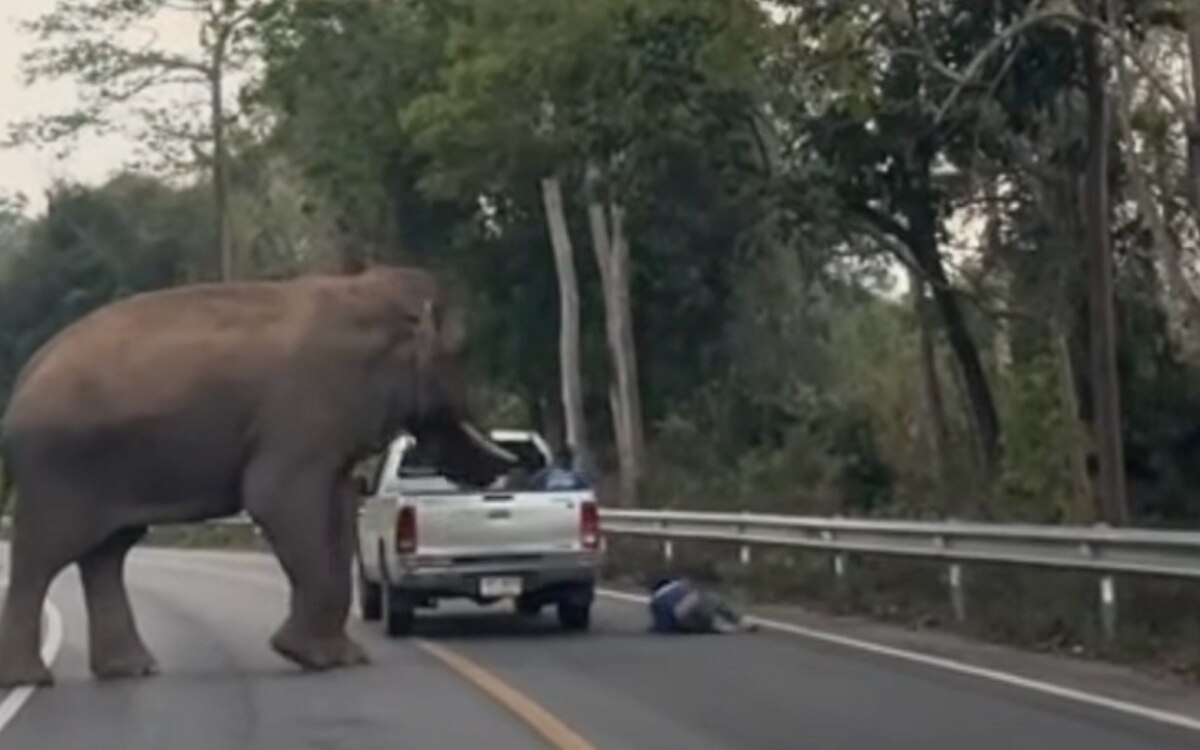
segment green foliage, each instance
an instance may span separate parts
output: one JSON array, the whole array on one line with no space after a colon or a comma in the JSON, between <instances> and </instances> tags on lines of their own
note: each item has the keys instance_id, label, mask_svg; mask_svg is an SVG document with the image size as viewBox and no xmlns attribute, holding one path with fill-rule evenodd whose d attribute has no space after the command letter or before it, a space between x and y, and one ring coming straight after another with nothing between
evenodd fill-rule
<instances>
[{"instance_id":1,"label":"green foliage","mask_svg":"<svg viewBox=\"0 0 1200 750\"><path fill-rule=\"evenodd\" d=\"M205 203L196 201L193 191L175 191L152 179L123 176L95 189L60 185L51 196L46 215L33 226L23 247L18 248L0 284L0 393L6 395L21 366L36 349L67 324L108 301L140 291L163 287L198 275L208 242Z\"/></svg>"},{"instance_id":2,"label":"green foliage","mask_svg":"<svg viewBox=\"0 0 1200 750\"><path fill-rule=\"evenodd\" d=\"M431 250L447 243L470 209L423 199L414 188L423 162L398 124L399 108L428 89L441 69L446 26L456 4L413 0L361 3L302 0L265 23L263 44L266 73L249 100L279 115L269 143L283 150L330 199L352 244L363 244L362 254L383 258Z\"/></svg>"},{"instance_id":3,"label":"green foliage","mask_svg":"<svg viewBox=\"0 0 1200 750\"><path fill-rule=\"evenodd\" d=\"M1032 359L1007 373L1001 385L1002 412L1006 427L1003 471L999 483L1005 515L1033 522L1059 522L1073 516L1074 488L1071 483L1071 451L1085 445L1086 436L1062 403L1061 373L1054 358L1047 354Z\"/></svg>"},{"instance_id":4,"label":"green foliage","mask_svg":"<svg viewBox=\"0 0 1200 750\"><path fill-rule=\"evenodd\" d=\"M499 421L554 426L559 406L555 275L537 182L550 173L560 177L580 272L585 399L595 437L607 441L610 372L585 207L590 199L617 200L628 209L636 345L652 458L645 496L662 505L938 516L988 508L998 516L1043 520L1069 518L1080 506L1075 463L1088 447L1087 317L1078 182L1086 143L1077 30L1065 23L1034 25L983 59L998 33L1042 6L1033 0L900 2L785 1L786 19L745 0L396 0L388 2L250 2L239 50L261 56L262 74L242 95L254 127L231 133L231 224L249 275L273 277L376 260L421 264L439 271L468 309L468 337L486 411ZM1200 381L1172 291L1164 285L1146 217L1136 215L1124 159L1137 158L1169 235L1188 248L1197 230L1188 201L1185 127L1171 104L1142 86L1130 113L1138 144L1115 154L1112 173L1125 433L1135 508L1143 519L1177 523L1200 515L1190 489L1200 482ZM211 275L200 185L180 190L124 177L98 189L61 189L47 215L32 221L0 209L0 364L8 380L37 344L87 309L132 291ZM180 61L153 51L141 56L101 33L149 16L161 1L65 3L39 23L46 46L28 62L33 75L68 74L117 96ZM1180 22L1169 5L1157 2L1120 19L1131 43L1159 70L1179 63ZM979 471L980 396L964 382L971 358L999 415L1001 447L993 475ZM900 276L944 294L919 316ZM96 125L100 112L86 108L48 126Z\"/></svg>"}]
</instances>

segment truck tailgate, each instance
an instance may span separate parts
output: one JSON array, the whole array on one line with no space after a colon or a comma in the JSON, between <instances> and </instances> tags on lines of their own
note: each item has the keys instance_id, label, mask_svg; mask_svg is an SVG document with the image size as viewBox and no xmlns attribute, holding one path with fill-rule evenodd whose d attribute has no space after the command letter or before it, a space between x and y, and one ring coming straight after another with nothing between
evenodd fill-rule
<instances>
[{"instance_id":1,"label":"truck tailgate","mask_svg":"<svg viewBox=\"0 0 1200 750\"><path fill-rule=\"evenodd\" d=\"M407 501L416 509L417 555L456 558L480 556L490 558L518 555L557 553L581 550L581 503L592 498L585 492L515 492L495 491L479 493L434 493L408 496Z\"/></svg>"}]
</instances>

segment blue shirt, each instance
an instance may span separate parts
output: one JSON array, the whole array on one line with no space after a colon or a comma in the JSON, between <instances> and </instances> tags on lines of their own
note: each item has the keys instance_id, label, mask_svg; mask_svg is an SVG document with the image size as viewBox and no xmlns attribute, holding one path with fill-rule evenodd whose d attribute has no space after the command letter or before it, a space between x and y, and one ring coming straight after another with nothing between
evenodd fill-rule
<instances>
[{"instance_id":1,"label":"blue shirt","mask_svg":"<svg viewBox=\"0 0 1200 750\"><path fill-rule=\"evenodd\" d=\"M656 589L650 599L650 607L654 630L660 632L672 632L677 630L679 625L677 615L678 606L690 592L690 588L681 580L674 580Z\"/></svg>"},{"instance_id":2,"label":"blue shirt","mask_svg":"<svg viewBox=\"0 0 1200 750\"><path fill-rule=\"evenodd\" d=\"M588 485L587 481L580 473L573 470L556 467L551 467L538 472L532 479L532 483L535 488L547 490L575 490L586 489Z\"/></svg>"}]
</instances>

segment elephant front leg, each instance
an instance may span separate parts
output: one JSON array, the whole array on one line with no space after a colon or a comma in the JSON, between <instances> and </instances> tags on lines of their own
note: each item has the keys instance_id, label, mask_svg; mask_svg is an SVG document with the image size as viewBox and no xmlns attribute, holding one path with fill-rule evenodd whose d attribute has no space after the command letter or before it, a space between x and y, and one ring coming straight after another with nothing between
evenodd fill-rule
<instances>
[{"instance_id":1,"label":"elephant front leg","mask_svg":"<svg viewBox=\"0 0 1200 750\"><path fill-rule=\"evenodd\" d=\"M351 562L354 516L353 504L344 503L344 490L307 475L300 481L275 482L264 472L250 477L247 484L246 506L272 547L290 583L291 597L288 617L271 639L271 645L277 652L306 669L319 670L367 663L369 659L361 647L345 634L345 624L349 611L352 591Z\"/></svg>"},{"instance_id":2,"label":"elephant front leg","mask_svg":"<svg viewBox=\"0 0 1200 750\"><path fill-rule=\"evenodd\" d=\"M10 548L10 579L0 623L0 688L28 685L50 685L53 679L40 654L41 636L41 618L49 585L62 568L99 540L92 538L93 527L67 515L59 516L43 511L48 507L72 507L72 497L47 496L36 488L26 488L15 511L15 535Z\"/></svg>"},{"instance_id":3,"label":"elephant front leg","mask_svg":"<svg viewBox=\"0 0 1200 750\"><path fill-rule=\"evenodd\" d=\"M46 593L52 575L47 569L27 570L25 566L13 564L13 573L0 622L0 689L25 685L30 686L52 685L54 679L40 656L40 617Z\"/></svg>"}]
</instances>

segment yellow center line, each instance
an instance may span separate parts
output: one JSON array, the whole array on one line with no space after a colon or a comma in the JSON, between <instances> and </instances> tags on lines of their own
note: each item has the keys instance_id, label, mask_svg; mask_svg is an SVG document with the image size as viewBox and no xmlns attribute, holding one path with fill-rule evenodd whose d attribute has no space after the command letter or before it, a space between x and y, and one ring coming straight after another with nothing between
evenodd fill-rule
<instances>
[{"instance_id":1,"label":"yellow center line","mask_svg":"<svg viewBox=\"0 0 1200 750\"><path fill-rule=\"evenodd\" d=\"M449 648L421 639L413 639L416 645L490 697L520 719L557 750L598 750L593 745L539 704L481 666Z\"/></svg>"},{"instance_id":2,"label":"yellow center line","mask_svg":"<svg viewBox=\"0 0 1200 750\"><path fill-rule=\"evenodd\" d=\"M411 642L480 690L526 724L556 750L598 750L596 747L539 704L481 666L449 648L418 638L413 638ZM223 566L202 563L198 566L191 561L173 560L155 556L147 556L132 559L158 566L239 579L246 582L282 591L289 591L278 579L232 570Z\"/></svg>"}]
</instances>

